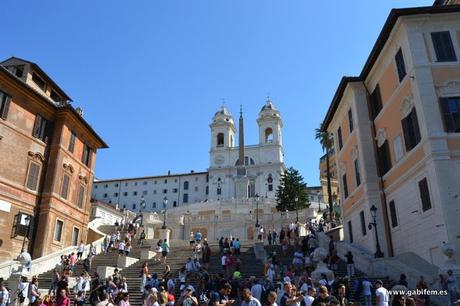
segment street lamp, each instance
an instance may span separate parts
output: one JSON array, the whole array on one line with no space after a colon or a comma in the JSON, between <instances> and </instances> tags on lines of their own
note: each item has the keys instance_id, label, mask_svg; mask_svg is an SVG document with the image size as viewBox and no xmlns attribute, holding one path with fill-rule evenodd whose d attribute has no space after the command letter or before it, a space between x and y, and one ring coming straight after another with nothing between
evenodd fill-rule
<instances>
[{"instance_id":1,"label":"street lamp","mask_svg":"<svg viewBox=\"0 0 460 306\"><path fill-rule=\"evenodd\" d=\"M295 200L296 216L296 223L298 223L299 219L298 208L298 204L299 198L296 196L294 200Z\"/></svg>"},{"instance_id":2,"label":"street lamp","mask_svg":"<svg viewBox=\"0 0 460 306\"><path fill-rule=\"evenodd\" d=\"M144 196L141 196L140 203L140 212L139 217L140 215L140 226L143 227L143 212L142 214L144 207L145 209L146 203Z\"/></svg>"},{"instance_id":3,"label":"street lamp","mask_svg":"<svg viewBox=\"0 0 460 306\"><path fill-rule=\"evenodd\" d=\"M24 220L24 224L26 227L25 233L23 238L23 242L21 250L21 253L24 253L25 251L25 242L29 235L29 231L30 227L31 216L27 215Z\"/></svg>"},{"instance_id":4,"label":"street lamp","mask_svg":"<svg viewBox=\"0 0 460 306\"><path fill-rule=\"evenodd\" d=\"M163 215L164 213L163 224L162 229L166 229L166 212L168 200L166 196L165 196L163 200L163 206L164 210Z\"/></svg>"},{"instance_id":5,"label":"street lamp","mask_svg":"<svg viewBox=\"0 0 460 306\"><path fill-rule=\"evenodd\" d=\"M258 228L260 227L259 222L258 215L259 209L258 211L259 201L260 198L258 194L255 195L256 203L256 222L255 227Z\"/></svg>"},{"instance_id":6,"label":"street lamp","mask_svg":"<svg viewBox=\"0 0 460 306\"><path fill-rule=\"evenodd\" d=\"M370 209L371 215L373 219L373 222L370 222L368 226L369 230L373 229L371 228L373 227L375 231L376 239L376 250L375 255L374 253L375 258L381 258L385 256L381 250L378 237L377 227L376 218L377 208L375 205L371 205L373 206Z\"/></svg>"}]
</instances>

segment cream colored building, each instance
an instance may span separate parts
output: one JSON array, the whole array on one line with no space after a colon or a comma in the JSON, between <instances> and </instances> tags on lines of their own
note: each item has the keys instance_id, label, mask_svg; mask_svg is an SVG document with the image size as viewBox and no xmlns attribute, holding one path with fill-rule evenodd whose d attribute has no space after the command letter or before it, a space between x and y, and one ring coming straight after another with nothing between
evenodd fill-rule
<instances>
[{"instance_id":1,"label":"cream colored building","mask_svg":"<svg viewBox=\"0 0 460 306\"><path fill-rule=\"evenodd\" d=\"M344 222L344 234L347 242L374 253L376 249L375 229L369 230L368 225L372 221L370 209L374 204L377 209L377 226L381 248L385 257L404 254L417 254L429 263L443 268L446 259L442 252L443 244L452 244L460 251L460 146L460 5L443 6L438 2L439 6L401 9L392 10L359 76L342 78L322 125L334 136L337 168ZM458 261L460 252L456 252L453 258Z\"/></svg>"}]
</instances>

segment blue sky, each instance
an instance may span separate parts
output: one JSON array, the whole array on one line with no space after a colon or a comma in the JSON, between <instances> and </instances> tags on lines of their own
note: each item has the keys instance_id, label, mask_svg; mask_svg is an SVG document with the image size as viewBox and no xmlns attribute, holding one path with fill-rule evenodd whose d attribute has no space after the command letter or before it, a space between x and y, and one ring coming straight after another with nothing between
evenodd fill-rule
<instances>
[{"instance_id":1,"label":"blue sky","mask_svg":"<svg viewBox=\"0 0 460 306\"><path fill-rule=\"evenodd\" d=\"M209 163L209 122L224 98L230 110L236 118L241 103L244 107L246 144L258 142L257 115L268 93L281 112L284 122L283 136L286 164L299 169L309 185L318 184L318 159L323 153L314 138L314 130L322 120L342 75L358 75L391 8L430 5L433 1L418 0L352 1L272 1L268 0L200 1L183 0L143 1L86 0L80 1L37 1L3 0L0 58L17 56L36 62L73 98L75 107L82 106L86 119L107 142L111 148L99 151L96 166L96 177L110 178L165 174L170 169L173 173L206 170Z\"/></svg>"}]
</instances>

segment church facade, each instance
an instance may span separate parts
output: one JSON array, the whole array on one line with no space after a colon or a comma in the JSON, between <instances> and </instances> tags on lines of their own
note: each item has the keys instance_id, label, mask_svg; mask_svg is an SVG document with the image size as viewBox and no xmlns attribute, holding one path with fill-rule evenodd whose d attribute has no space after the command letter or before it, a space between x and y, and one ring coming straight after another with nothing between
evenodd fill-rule
<instances>
[{"instance_id":1,"label":"church facade","mask_svg":"<svg viewBox=\"0 0 460 306\"><path fill-rule=\"evenodd\" d=\"M163 207L172 208L197 203L223 201L254 198L258 195L262 198L274 199L280 180L281 175L285 169L282 142L282 131L283 123L280 113L269 98L259 112L257 123L259 127L259 143L254 145L244 145L244 123L242 111L240 113L238 131L238 145L234 145L237 137L234 117L224 105L215 113L210 124L210 162L208 170L204 172L194 172L143 177L126 178L95 181L92 193L93 199L116 205L120 208L124 208L134 211L160 211Z\"/></svg>"}]
</instances>

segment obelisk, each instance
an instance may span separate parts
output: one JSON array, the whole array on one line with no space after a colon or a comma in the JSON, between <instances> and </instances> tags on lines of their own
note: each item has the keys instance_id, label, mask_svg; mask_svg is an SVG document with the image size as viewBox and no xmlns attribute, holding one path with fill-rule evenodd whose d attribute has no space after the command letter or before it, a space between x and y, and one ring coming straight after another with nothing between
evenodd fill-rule
<instances>
[{"instance_id":1,"label":"obelisk","mask_svg":"<svg viewBox=\"0 0 460 306\"><path fill-rule=\"evenodd\" d=\"M240 106L239 129L239 155L237 167L237 175L235 178L235 197L238 199L243 199L248 198L248 190L249 180L247 176L247 173L245 165L244 142L244 122L242 110L242 106Z\"/></svg>"}]
</instances>

